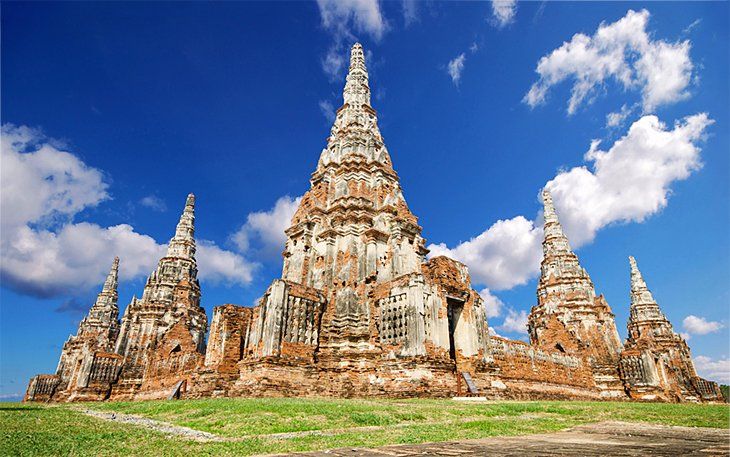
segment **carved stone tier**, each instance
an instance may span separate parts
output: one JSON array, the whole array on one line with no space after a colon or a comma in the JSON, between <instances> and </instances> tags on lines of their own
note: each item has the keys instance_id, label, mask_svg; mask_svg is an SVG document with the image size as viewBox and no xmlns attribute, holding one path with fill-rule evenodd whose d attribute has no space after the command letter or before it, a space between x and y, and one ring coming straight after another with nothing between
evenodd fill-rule
<instances>
[{"instance_id":1,"label":"carved stone tier","mask_svg":"<svg viewBox=\"0 0 730 457\"><path fill-rule=\"evenodd\" d=\"M195 352L189 356L196 359L205 353L205 336L207 328L207 318L204 310L200 305L200 287L197 277L197 266L195 257L196 247L194 235L194 210L195 198L191 193L187 198L185 206L174 235L169 243L165 257L160 259L157 267L148 278L141 299L133 298L125 311L119 337L116 343L116 352L125 357L120 381L115 388L116 393L132 395L135 391L141 388L145 376L155 373L155 369L149 370L154 359L161 359L155 350L173 328L184 327L190 336L193 346L185 345L185 350Z\"/></svg>"},{"instance_id":2,"label":"carved stone tier","mask_svg":"<svg viewBox=\"0 0 730 457\"><path fill-rule=\"evenodd\" d=\"M672 325L662 312L647 286L634 258L629 256L631 276L631 295L630 316L627 324L628 336L621 356L620 369L625 387L631 398L648 401L653 400L676 401L720 401L722 397L716 383L705 380L697 376L689 348L684 339L674 331Z\"/></svg>"},{"instance_id":3,"label":"carved stone tier","mask_svg":"<svg viewBox=\"0 0 730 457\"><path fill-rule=\"evenodd\" d=\"M624 395L617 367L621 345L611 309L602 295L596 296L594 285L585 269L581 266L562 229L549 192L543 191L544 211L544 227L543 256L537 292L537 305L532 308L528 321L531 342L538 347L583 355L588 358L595 371L595 381L606 397L619 397Z\"/></svg>"}]
</instances>

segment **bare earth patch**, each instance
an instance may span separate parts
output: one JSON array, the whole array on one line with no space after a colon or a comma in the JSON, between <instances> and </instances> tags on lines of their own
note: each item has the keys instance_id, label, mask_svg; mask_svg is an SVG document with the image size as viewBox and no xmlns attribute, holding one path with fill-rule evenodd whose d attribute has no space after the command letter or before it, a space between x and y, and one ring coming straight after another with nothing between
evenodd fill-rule
<instances>
[{"instance_id":1,"label":"bare earth patch","mask_svg":"<svg viewBox=\"0 0 730 457\"><path fill-rule=\"evenodd\" d=\"M340 457L380 457L384 456L401 457L421 455L442 456L573 456L577 457L600 456L663 456L672 457L682 455L711 456L730 456L728 430L657 425L641 423L604 422L575 427L561 432L512 437L499 437L451 442L385 446L373 449L360 449L346 448L297 454L301 457L329 456Z\"/></svg>"}]
</instances>

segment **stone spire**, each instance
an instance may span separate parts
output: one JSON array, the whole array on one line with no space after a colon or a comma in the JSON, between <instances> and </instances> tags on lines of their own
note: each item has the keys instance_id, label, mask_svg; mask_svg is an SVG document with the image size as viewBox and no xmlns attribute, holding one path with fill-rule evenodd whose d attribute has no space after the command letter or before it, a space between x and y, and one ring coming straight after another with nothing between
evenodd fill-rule
<instances>
[{"instance_id":1,"label":"stone spire","mask_svg":"<svg viewBox=\"0 0 730 457\"><path fill-rule=\"evenodd\" d=\"M63 347L58 366L57 373L65 384L72 378L73 371L77 369L78 360L86 354L92 354L96 352L112 352L119 332L118 291L117 293L119 257L115 257L111 269L97 298L87 314L81 321L75 335L70 336Z\"/></svg>"},{"instance_id":2,"label":"stone spire","mask_svg":"<svg viewBox=\"0 0 730 457\"><path fill-rule=\"evenodd\" d=\"M169 243L166 255L159 260L157 267L148 277L141 299L133 299L128 306L123 319L121 332L116 345L117 352L126 357L123 376L138 381L141 374L141 361L147 349L155 346L173 325L182 320L202 352L203 351L207 320L204 309L200 305L200 286L197 279L196 246L194 235L194 214L195 198L193 194L189 194L174 234Z\"/></svg>"},{"instance_id":3,"label":"stone spire","mask_svg":"<svg viewBox=\"0 0 730 457\"><path fill-rule=\"evenodd\" d=\"M383 169L389 174L394 175L390 158L377 124L377 114L370 104L370 90L362 46L358 42L351 48L351 58L349 70L343 92L343 105L337 110L335 119L327 142L327 146L322 152L313 180L317 179L317 174L333 163L338 164L351 160L364 161Z\"/></svg>"},{"instance_id":4,"label":"stone spire","mask_svg":"<svg viewBox=\"0 0 730 457\"><path fill-rule=\"evenodd\" d=\"M343 93L343 98L344 104L353 107L358 108L364 106L370 106L370 90L368 80L368 75L362 47L360 43L355 43L351 49L350 65Z\"/></svg>"},{"instance_id":5,"label":"stone spire","mask_svg":"<svg viewBox=\"0 0 730 457\"><path fill-rule=\"evenodd\" d=\"M117 292L118 280L119 257L115 257L110 271L108 274L102 289L102 293Z\"/></svg>"},{"instance_id":6,"label":"stone spire","mask_svg":"<svg viewBox=\"0 0 730 457\"><path fill-rule=\"evenodd\" d=\"M542 193L544 208L543 214L544 218L544 231L543 252L545 258L560 254L569 255L573 254L567 238L564 233L553 204L552 196L546 188Z\"/></svg>"},{"instance_id":7,"label":"stone spire","mask_svg":"<svg viewBox=\"0 0 730 457\"><path fill-rule=\"evenodd\" d=\"M192 193L188 195L184 209L177 226L175 234L169 243L167 251L167 257L176 257L194 259L196 248L194 236L194 225L195 217L194 213L195 197Z\"/></svg>"},{"instance_id":8,"label":"stone spire","mask_svg":"<svg viewBox=\"0 0 730 457\"><path fill-rule=\"evenodd\" d=\"M544 225L543 258L537 292L538 304L532 309L528 319L528 326L532 343L540 346L565 350L583 350L595 360L612 361L618 357L621 345L611 310L602 295L597 296L591 278L581 265L577 256L572 250L559 221L550 193L545 189L542 194L544 209Z\"/></svg>"},{"instance_id":9,"label":"stone spire","mask_svg":"<svg viewBox=\"0 0 730 457\"><path fill-rule=\"evenodd\" d=\"M350 65L343 92L343 105L338 109L325 147L321 152L317 166L310 179L311 187L304 195L286 233L287 237L281 282L275 282L265 296L268 316L275 316L278 308L289 305L280 301L286 284L296 284L311 288L313 296L323 295L324 300L317 299L316 303L328 303L321 320L322 336L318 350L335 354L347 347L372 347L370 331L372 317L364 284L389 281L407 274L419 274L427 252L417 220L406 203L397 174L392 167L391 159L377 125L377 113L371 106L370 90L362 45L357 43L352 46ZM281 340L275 336L265 336L262 341ZM351 333L348 341L342 342L346 331Z\"/></svg>"},{"instance_id":10,"label":"stone spire","mask_svg":"<svg viewBox=\"0 0 730 457\"><path fill-rule=\"evenodd\" d=\"M698 399L713 400L721 397L715 384L698 377L687 342L674 331L672 325L663 313L648 288L633 256L629 258L631 283L631 296L630 314L627 324L628 335L621 357L621 370L623 379L630 397L636 399L652 399L661 398L674 401L684 399L697 401Z\"/></svg>"},{"instance_id":11,"label":"stone spire","mask_svg":"<svg viewBox=\"0 0 730 457\"><path fill-rule=\"evenodd\" d=\"M631 302L632 306L642 304L652 304L656 305L656 303L644 280L642 275L633 256L629 256L631 279Z\"/></svg>"},{"instance_id":12,"label":"stone spire","mask_svg":"<svg viewBox=\"0 0 730 457\"><path fill-rule=\"evenodd\" d=\"M118 276L119 258L115 257L110 270L107 276L101 291L98 295L88 314L81 323L79 330L80 333L83 327L98 327L109 328L115 331L118 329L118 294L117 290L118 282Z\"/></svg>"},{"instance_id":13,"label":"stone spire","mask_svg":"<svg viewBox=\"0 0 730 457\"><path fill-rule=\"evenodd\" d=\"M673 339L676 337L671 324L662 312L647 286L641 273L633 256L629 257L631 280L631 300L629 320L627 324L629 336L629 340L637 340L645 338L652 339Z\"/></svg>"}]
</instances>

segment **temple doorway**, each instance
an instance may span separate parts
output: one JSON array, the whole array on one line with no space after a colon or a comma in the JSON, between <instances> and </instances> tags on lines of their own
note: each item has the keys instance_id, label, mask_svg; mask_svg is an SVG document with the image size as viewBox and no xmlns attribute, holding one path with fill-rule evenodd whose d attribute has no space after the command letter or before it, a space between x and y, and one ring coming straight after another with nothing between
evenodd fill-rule
<instances>
[{"instance_id":1,"label":"temple doorway","mask_svg":"<svg viewBox=\"0 0 730 457\"><path fill-rule=\"evenodd\" d=\"M447 298L447 313L449 333L449 344L450 358L456 362L455 332L463 309L463 301L450 298Z\"/></svg>"}]
</instances>

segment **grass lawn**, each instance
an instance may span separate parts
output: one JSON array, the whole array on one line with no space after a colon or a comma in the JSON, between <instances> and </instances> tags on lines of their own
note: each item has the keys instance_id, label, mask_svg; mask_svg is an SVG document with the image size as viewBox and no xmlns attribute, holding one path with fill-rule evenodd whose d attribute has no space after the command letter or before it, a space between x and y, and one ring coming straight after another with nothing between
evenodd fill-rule
<instances>
[{"instance_id":1,"label":"grass lawn","mask_svg":"<svg viewBox=\"0 0 730 457\"><path fill-rule=\"evenodd\" d=\"M388 444L428 442L557 431L574 425L605 420L638 421L672 425L730 428L730 407L726 405L656 404L593 402L513 402L467 403L446 400L249 399L205 399L201 400L99 403L80 405L47 405L0 403L0 455L184 455L192 453L199 455L239 455L323 449L337 447L370 447ZM86 416L78 410L87 407L97 410L133 414L212 433L232 440L223 442L198 442L179 437L170 437L138 426L110 422ZM270 435L278 433L294 433L286 437ZM296 433L308 431L324 431L318 434Z\"/></svg>"}]
</instances>

